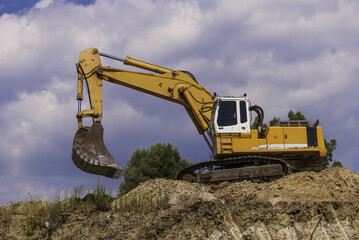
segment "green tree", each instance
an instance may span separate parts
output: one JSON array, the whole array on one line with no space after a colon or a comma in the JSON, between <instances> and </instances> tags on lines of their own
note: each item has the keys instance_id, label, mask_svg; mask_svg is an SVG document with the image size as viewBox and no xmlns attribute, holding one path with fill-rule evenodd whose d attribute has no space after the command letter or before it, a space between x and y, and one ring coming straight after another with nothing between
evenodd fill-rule
<instances>
[{"instance_id":1,"label":"green tree","mask_svg":"<svg viewBox=\"0 0 359 240\"><path fill-rule=\"evenodd\" d=\"M252 126L251 124L251 129L257 129L259 124L259 118L257 115L254 120Z\"/></svg>"},{"instance_id":2,"label":"green tree","mask_svg":"<svg viewBox=\"0 0 359 240\"><path fill-rule=\"evenodd\" d=\"M327 150L327 159L328 161L327 165L331 162L333 161L333 151L336 149L337 143L336 139L332 138L334 139L330 139L329 143L325 138L325 146Z\"/></svg>"},{"instance_id":3,"label":"green tree","mask_svg":"<svg viewBox=\"0 0 359 240\"><path fill-rule=\"evenodd\" d=\"M270 126L273 126L280 122L280 118L278 117L273 117L273 118L269 123Z\"/></svg>"},{"instance_id":4,"label":"green tree","mask_svg":"<svg viewBox=\"0 0 359 240\"><path fill-rule=\"evenodd\" d=\"M341 161L337 160L333 160L335 161L333 162L331 167L343 167L343 163L342 165Z\"/></svg>"},{"instance_id":5,"label":"green tree","mask_svg":"<svg viewBox=\"0 0 359 240\"><path fill-rule=\"evenodd\" d=\"M330 139L329 143L325 138L325 144L327 151L327 161L326 166L329 166L330 163L332 163L331 167L343 167L342 161L333 159L333 152L336 148L337 146L337 142L335 138L331 139Z\"/></svg>"},{"instance_id":6,"label":"green tree","mask_svg":"<svg viewBox=\"0 0 359 240\"><path fill-rule=\"evenodd\" d=\"M178 172L183 168L190 166L190 163L185 159L180 156L178 149L174 147L170 144L164 144L158 143L151 146L147 149L138 149L134 151L129 161L128 161L126 170L124 178L125 181L121 183L119 187L119 191L120 195L123 195L130 191L141 183L146 181L150 179L161 178L171 179L175 179Z\"/></svg>"},{"instance_id":7,"label":"green tree","mask_svg":"<svg viewBox=\"0 0 359 240\"><path fill-rule=\"evenodd\" d=\"M288 116L289 120L306 120L305 116L299 111L298 110L295 114L291 109L288 113Z\"/></svg>"},{"instance_id":8,"label":"green tree","mask_svg":"<svg viewBox=\"0 0 359 240\"><path fill-rule=\"evenodd\" d=\"M299 111L295 112L294 113L291 109L288 113L288 119L291 120L306 120L305 116ZM278 117L273 117L273 118L269 123L270 126L274 126L278 123L280 122L280 118Z\"/></svg>"}]
</instances>

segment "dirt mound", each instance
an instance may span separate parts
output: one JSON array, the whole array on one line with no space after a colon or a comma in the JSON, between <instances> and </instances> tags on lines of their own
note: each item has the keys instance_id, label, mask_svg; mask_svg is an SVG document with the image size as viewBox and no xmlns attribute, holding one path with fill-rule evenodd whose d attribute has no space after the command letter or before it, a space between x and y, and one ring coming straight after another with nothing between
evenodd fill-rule
<instances>
[{"instance_id":1,"label":"dirt mound","mask_svg":"<svg viewBox=\"0 0 359 240\"><path fill-rule=\"evenodd\" d=\"M314 172L302 172L289 175L282 178L274 182L257 184L245 181L231 184L224 188L218 191L219 198L234 199L245 196L251 196L252 199L263 202L268 201L274 205L278 202L284 201L287 202L301 202L299 203L314 202L343 201L358 201L359 191L358 185L359 183L359 175L347 169L341 168L331 168L318 173Z\"/></svg>"},{"instance_id":2,"label":"dirt mound","mask_svg":"<svg viewBox=\"0 0 359 240\"><path fill-rule=\"evenodd\" d=\"M137 237L145 239L278 239L309 239L311 235L315 239L354 239L359 238L357 231L359 227L359 175L343 168L332 168L319 173L311 172L304 172L292 174L270 183L254 183L247 181L232 183L225 182L218 185L210 185L194 184L169 180L159 179L147 182L130 192L126 197L138 197L142 193L155 199L169 194L169 208L160 212L147 225L143 227Z\"/></svg>"},{"instance_id":3,"label":"dirt mound","mask_svg":"<svg viewBox=\"0 0 359 240\"><path fill-rule=\"evenodd\" d=\"M318 173L312 172L304 172L292 174L270 183L254 183L247 181L231 183L225 182L218 185L207 185L162 179L158 179L145 182L124 196L112 202L111 210L106 212L92 211L80 211L68 212L60 225L51 232L51 239L65 239L69 238L78 239L359 239L359 175L349 170L342 168L331 168ZM32 239L49 238L44 232L46 225L36 228L32 236L26 237L24 230L26 215L23 211L25 205L20 204L7 219L6 225L2 223L0 231L0 236L6 239ZM7 231L1 232L6 227Z\"/></svg>"}]
</instances>

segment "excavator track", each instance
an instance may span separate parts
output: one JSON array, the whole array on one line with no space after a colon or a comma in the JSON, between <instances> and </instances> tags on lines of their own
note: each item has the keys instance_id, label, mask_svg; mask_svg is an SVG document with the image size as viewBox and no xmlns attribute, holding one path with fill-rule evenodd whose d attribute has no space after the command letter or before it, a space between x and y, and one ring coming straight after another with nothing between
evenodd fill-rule
<instances>
[{"instance_id":1,"label":"excavator track","mask_svg":"<svg viewBox=\"0 0 359 240\"><path fill-rule=\"evenodd\" d=\"M256 182L269 181L275 180L289 173L290 169L285 161L280 159L260 156L242 156L244 157L239 157L215 160L202 162L183 169L177 174L177 179L190 182L211 183L216 183L224 181L232 181L251 180Z\"/></svg>"}]
</instances>

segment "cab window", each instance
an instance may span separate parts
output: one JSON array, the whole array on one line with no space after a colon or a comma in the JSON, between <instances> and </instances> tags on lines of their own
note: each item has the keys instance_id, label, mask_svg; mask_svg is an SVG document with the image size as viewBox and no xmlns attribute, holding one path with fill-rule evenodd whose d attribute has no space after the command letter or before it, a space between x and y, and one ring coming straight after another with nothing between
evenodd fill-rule
<instances>
[{"instance_id":1,"label":"cab window","mask_svg":"<svg viewBox=\"0 0 359 240\"><path fill-rule=\"evenodd\" d=\"M244 101L240 101L240 120L242 124L247 122L247 109L246 102Z\"/></svg>"},{"instance_id":2,"label":"cab window","mask_svg":"<svg viewBox=\"0 0 359 240\"><path fill-rule=\"evenodd\" d=\"M220 101L218 115L217 122L218 126L227 126L236 125L237 123L237 119L236 102L234 101Z\"/></svg>"}]
</instances>

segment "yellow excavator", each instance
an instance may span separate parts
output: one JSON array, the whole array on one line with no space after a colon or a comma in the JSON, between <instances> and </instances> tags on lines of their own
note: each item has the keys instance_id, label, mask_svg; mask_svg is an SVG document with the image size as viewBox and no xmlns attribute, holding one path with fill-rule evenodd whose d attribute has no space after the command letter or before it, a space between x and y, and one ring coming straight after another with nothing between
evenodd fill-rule
<instances>
[{"instance_id":1,"label":"yellow excavator","mask_svg":"<svg viewBox=\"0 0 359 240\"><path fill-rule=\"evenodd\" d=\"M190 72L170 69L129 57L121 58L108 54L99 52L95 47L81 51L77 65L78 81L77 97L78 103L78 129L73 140L72 158L75 165L83 171L116 179L120 179L124 176L125 170L118 166L115 160L106 147L103 140L102 113L103 96L102 85L103 80L130 88L182 105L185 109L195 126L198 132L202 136L212 152L213 159L195 164L180 171L176 179L192 182L213 183L224 181L238 181L246 179L257 181L268 181L279 178L289 173L291 169L304 170L322 165L326 160L327 152L324 142L322 128L318 126L318 119L313 125L308 121L281 121L276 126L266 127L263 123L264 114L262 108L256 105L252 105L246 95L240 96L219 96L213 95L197 82L194 76ZM101 65L101 57L109 58L146 71L131 71ZM81 110L81 103L83 99L83 85L84 79L87 85L91 109ZM252 111L258 116L258 124L256 129L251 129L251 123ZM93 126L83 126L82 119L88 117L93 118Z\"/></svg>"}]
</instances>

